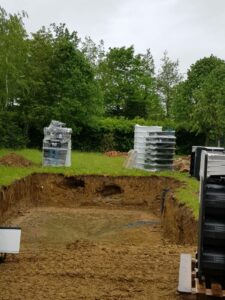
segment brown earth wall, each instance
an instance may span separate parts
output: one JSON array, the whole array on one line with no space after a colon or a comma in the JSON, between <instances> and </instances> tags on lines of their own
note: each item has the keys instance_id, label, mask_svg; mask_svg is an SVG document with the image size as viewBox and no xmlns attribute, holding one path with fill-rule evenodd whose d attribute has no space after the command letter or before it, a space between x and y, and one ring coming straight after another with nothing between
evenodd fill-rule
<instances>
[{"instance_id":1,"label":"brown earth wall","mask_svg":"<svg viewBox=\"0 0 225 300\"><path fill-rule=\"evenodd\" d=\"M184 204L177 201L174 197L172 193L167 195L164 204L163 216L161 217L164 235L172 242L179 244L187 244L196 245L197 243L198 226L198 222L194 216L190 208L189 208Z\"/></svg>"},{"instance_id":2,"label":"brown earth wall","mask_svg":"<svg viewBox=\"0 0 225 300\"><path fill-rule=\"evenodd\" d=\"M166 177L151 176L147 177L127 177L121 176L117 177L107 176L73 176L67 177L60 174L34 174L15 182L7 187L2 187L0 191L0 224L7 224L7 220L17 216L30 207L50 206L57 207L101 206L110 208L121 207L136 207L151 211L158 215L162 214L162 223L165 235L172 241L176 243L184 243L195 244L197 233L197 223L194 218L191 211L185 206L181 204L174 198L173 193L176 188L180 186L180 182L174 179Z\"/></svg>"}]
</instances>

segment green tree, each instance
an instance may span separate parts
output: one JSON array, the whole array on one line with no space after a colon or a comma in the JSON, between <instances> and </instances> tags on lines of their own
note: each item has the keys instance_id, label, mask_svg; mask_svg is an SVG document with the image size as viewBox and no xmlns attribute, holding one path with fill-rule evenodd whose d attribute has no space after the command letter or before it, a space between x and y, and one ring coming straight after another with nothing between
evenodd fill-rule
<instances>
[{"instance_id":1,"label":"green tree","mask_svg":"<svg viewBox=\"0 0 225 300\"><path fill-rule=\"evenodd\" d=\"M187 73L187 80L183 81L174 87L172 91L172 97L173 99L171 107L171 114L175 121L190 130L197 131L196 118L193 118L195 110L197 109L199 98L195 95L198 95L198 91L202 86L207 79L213 70L220 66L224 65L224 61L212 55L209 57L205 57L199 60L194 64L190 67Z\"/></svg>"},{"instance_id":2,"label":"green tree","mask_svg":"<svg viewBox=\"0 0 225 300\"><path fill-rule=\"evenodd\" d=\"M84 41L81 42L81 50L92 65L96 67L97 66L98 66L100 62L104 59L105 55L104 41L102 40L101 39L98 45L90 38L92 37L85 37Z\"/></svg>"},{"instance_id":3,"label":"green tree","mask_svg":"<svg viewBox=\"0 0 225 300\"><path fill-rule=\"evenodd\" d=\"M172 61L168 56L167 50L166 52L165 50L162 60L161 68L160 69L157 78L157 86L159 95L164 108L165 108L166 117L171 117L171 107L173 99L173 89L182 79L182 77L178 69L179 64L178 60L176 61Z\"/></svg>"},{"instance_id":4,"label":"green tree","mask_svg":"<svg viewBox=\"0 0 225 300\"><path fill-rule=\"evenodd\" d=\"M27 76L30 88L24 96L19 102L18 110L19 110L23 119L24 126L31 139L35 139L34 131L42 132L44 126L48 124L50 120L55 118L65 122L73 128L74 132L79 131L82 126L93 121L95 117L101 114L102 110L102 97L98 83L95 79L95 72L89 61L79 49L79 39L76 32L71 32L66 28L65 24L55 25L53 23L49 29L43 28L36 33L32 35L32 39L29 42L29 66L27 70Z\"/></svg>"},{"instance_id":5,"label":"green tree","mask_svg":"<svg viewBox=\"0 0 225 300\"><path fill-rule=\"evenodd\" d=\"M196 131L200 133L204 133L206 137L206 145L208 144L210 136L214 136L214 141L216 140L220 141L221 138L224 137L225 127L225 64L220 65L210 72L208 76L195 92L194 95L196 102L192 115L193 119L193 126Z\"/></svg>"},{"instance_id":6,"label":"green tree","mask_svg":"<svg viewBox=\"0 0 225 300\"><path fill-rule=\"evenodd\" d=\"M187 90L190 94L188 95L191 99L193 103L195 103L195 99L193 95L194 94L196 89L198 89L212 71L217 67L224 63L224 61L217 57L213 55L208 56L210 57L205 57L201 59L200 59L190 66L190 67L187 73Z\"/></svg>"},{"instance_id":7,"label":"green tree","mask_svg":"<svg viewBox=\"0 0 225 300\"><path fill-rule=\"evenodd\" d=\"M23 19L27 16L25 12L14 14L8 14L4 9L0 7L0 137L0 147L21 147L26 145L27 140L24 134L17 109L18 109L19 103L24 93L28 88L26 75L28 52L28 37L24 26Z\"/></svg>"},{"instance_id":8,"label":"green tree","mask_svg":"<svg viewBox=\"0 0 225 300\"><path fill-rule=\"evenodd\" d=\"M55 101L50 87L52 81L51 66L53 54L53 43L52 45L53 36L50 30L46 30L44 27L36 33L32 34L32 38L29 40L28 49L27 66L25 75L27 84L29 88L25 90L19 99L17 109L20 121L23 126L25 136L29 134L31 128L34 128L38 131L42 131L43 125L48 123L51 118L52 111Z\"/></svg>"},{"instance_id":9,"label":"green tree","mask_svg":"<svg viewBox=\"0 0 225 300\"><path fill-rule=\"evenodd\" d=\"M193 106L189 100L187 96L188 92L187 87L187 81L183 81L174 86L171 92L171 99L172 99L170 108L171 118L175 120L175 122L181 125L182 125L182 127L191 129L190 123Z\"/></svg>"},{"instance_id":10,"label":"green tree","mask_svg":"<svg viewBox=\"0 0 225 300\"><path fill-rule=\"evenodd\" d=\"M51 65L52 85L53 90L51 92L54 96L57 105L54 107L54 111L64 122L69 119L70 124L84 124L92 121L94 117L99 116L102 112L102 97L98 83L95 79L95 73L93 68L88 60L78 48L79 40L75 32L70 33L64 24L60 26L54 26L55 36L53 45L54 51L53 60Z\"/></svg>"},{"instance_id":11,"label":"green tree","mask_svg":"<svg viewBox=\"0 0 225 300\"><path fill-rule=\"evenodd\" d=\"M4 9L0 7L0 109L3 110L8 109L9 106L14 106L23 89L26 88L26 82L24 76L26 68L27 52L27 35L26 31L24 27L23 20L26 15L23 11L21 14L8 14Z\"/></svg>"},{"instance_id":12,"label":"green tree","mask_svg":"<svg viewBox=\"0 0 225 300\"><path fill-rule=\"evenodd\" d=\"M149 49L145 55L139 54L135 55L133 46L129 47L115 48L110 48L108 53L106 54L106 58L102 61L99 67L99 78L102 89L104 93L104 99L106 114L114 116L124 116L131 119L137 116L147 118L157 119L161 117L162 111L156 92L156 86L154 76L154 64L152 56Z\"/></svg>"}]
</instances>

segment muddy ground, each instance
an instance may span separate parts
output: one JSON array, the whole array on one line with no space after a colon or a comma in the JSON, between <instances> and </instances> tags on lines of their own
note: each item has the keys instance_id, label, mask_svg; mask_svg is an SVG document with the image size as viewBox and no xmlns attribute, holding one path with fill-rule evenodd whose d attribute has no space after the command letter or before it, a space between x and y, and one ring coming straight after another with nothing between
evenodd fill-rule
<instances>
[{"instance_id":1,"label":"muddy ground","mask_svg":"<svg viewBox=\"0 0 225 300\"><path fill-rule=\"evenodd\" d=\"M148 299L152 300L165 299L183 299L177 292L179 260L180 253L194 253L196 247L187 244L195 242L196 225L189 211L182 206L178 205L173 196L173 191L179 184L173 180L153 178L97 177L86 176L66 178L60 175L34 175L4 190L0 196L1 206L1 218L6 224L19 225L22 229L21 251L19 255L9 255L5 263L0 265L0 300L29 299L126 299ZM164 228L169 221L173 219L172 241L169 230ZM165 198L165 187L171 191ZM186 236L190 236L191 231L193 236L187 240ZM163 207L163 217L159 217ZM17 191L23 188L23 192Z\"/></svg>"}]
</instances>

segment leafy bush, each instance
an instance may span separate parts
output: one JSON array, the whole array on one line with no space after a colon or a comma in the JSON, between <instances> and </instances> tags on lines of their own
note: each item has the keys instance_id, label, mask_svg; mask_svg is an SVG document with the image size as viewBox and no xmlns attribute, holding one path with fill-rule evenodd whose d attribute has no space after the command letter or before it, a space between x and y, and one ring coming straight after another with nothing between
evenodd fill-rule
<instances>
[{"instance_id":1,"label":"leafy bush","mask_svg":"<svg viewBox=\"0 0 225 300\"><path fill-rule=\"evenodd\" d=\"M137 119L129 120L122 118L105 118L103 119L98 119L95 123L91 123L89 126L84 126L75 131L72 137L72 145L73 149L84 151L94 151L101 152L113 150L126 152L133 148L134 136L134 128L135 124L150 126L158 125L163 127L165 129L176 129L177 145L177 154L189 154L191 150L191 145L204 145L205 136L202 134L197 134L181 127L176 126L170 121L159 122L147 121L143 119ZM28 146L42 148L43 132L34 127L29 128L29 140L18 123L18 119L14 112L5 112L0 114L0 148L22 148Z\"/></svg>"},{"instance_id":2,"label":"leafy bush","mask_svg":"<svg viewBox=\"0 0 225 300\"><path fill-rule=\"evenodd\" d=\"M107 132L109 133L104 133L103 136L101 143L100 149L102 152L109 151L115 148L115 138L113 133L111 132Z\"/></svg>"},{"instance_id":3,"label":"leafy bush","mask_svg":"<svg viewBox=\"0 0 225 300\"><path fill-rule=\"evenodd\" d=\"M192 145L204 145L204 138L205 138L203 134L197 134L181 127L176 126L173 122L167 120L159 122L151 121L147 121L143 119L136 119L130 120L122 118L106 118L104 119L99 119L96 123L86 127L82 128L81 132L73 135L73 149L78 149L84 151L108 151L112 150L123 151L128 151L133 148L134 136L134 128L135 124L150 126L154 126L156 125L161 126L165 129L171 129L176 130L177 144L177 154L189 154L191 150Z\"/></svg>"},{"instance_id":4,"label":"leafy bush","mask_svg":"<svg viewBox=\"0 0 225 300\"><path fill-rule=\"evenodd\" d=\"M0 147L3 148L21 148L25 147L27 143L27 139L24 134L22 130L18 125L16 115L12 112L3 112L5 113L0 113Z\"/></svg>"}]
</instances>

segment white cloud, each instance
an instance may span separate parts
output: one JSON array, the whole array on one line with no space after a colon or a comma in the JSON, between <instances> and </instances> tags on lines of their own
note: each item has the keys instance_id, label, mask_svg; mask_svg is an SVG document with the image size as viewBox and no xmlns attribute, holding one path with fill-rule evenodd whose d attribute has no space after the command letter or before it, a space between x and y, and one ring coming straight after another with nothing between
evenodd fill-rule
<instances>
[{"instance_id":1,"label":"white cloud","mask_svg":"<svg viewBox=\"0 0 225 300\"><path fill-rule=\"evenodd\" d=\"M225 0L109 0L66 0L62 1L50 0L2 0L1 4L7 11L14 12L23 10L27 11L29 15L29 19L26 23L27 31L36 31L43 25L47 26L54 21L56 23L65 22L70 29L78 31L78 35L82 37L89 34L96 42L103 38L107 46L128 46L133 44L137 52L143 52L149 47L158 64L164 50L167 49L172 59L179 59L182 71L185 72L188 67L198 59L211 54L211 53L225 59L224 33L225 23L224 13L225 9Z\"/></svg>"}]
</instances>

